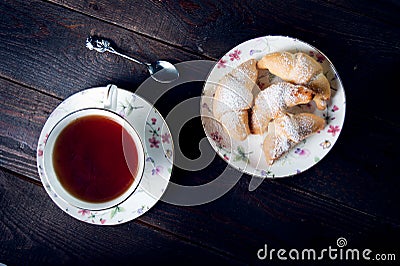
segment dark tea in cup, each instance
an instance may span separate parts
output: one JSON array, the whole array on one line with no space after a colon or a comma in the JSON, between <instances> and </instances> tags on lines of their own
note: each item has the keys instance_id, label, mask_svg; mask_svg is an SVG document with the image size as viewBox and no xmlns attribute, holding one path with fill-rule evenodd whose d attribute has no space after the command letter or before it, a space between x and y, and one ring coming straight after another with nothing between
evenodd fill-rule
<instances>
[{"instance_id":1,"label":"dark tea in cup","mask_svg":"<svg viewBox=\"0 0 400 266\"><path fill-rule=\"evenodd\" d=\"M46 146L51 145L47 150L48 156L47 170L55 176L48 181L57 191L64 200L78 207L95 210L114 206L126 199L136 188L143 172L144 162L143 146L136 132L124 119L109 111L100 109L88 109L79 111L70 115L58 123L50 134Z\"/></svg>"},{"instance_id":2,"label":"dark tea in cup","mask_svg":"<svg viewBox=\"0 0 400 266\"><path fill-rule=\"evenodd\" d=\"M84 201L92 202L96 203L109 201L123 194L131 185L136 177L138 169L138 154L136 145L134 141L127 131L121 125L109 118L97 115L92 115L76 119L64 128L56 140L53 153L53 163L57 177L64 188L74 196Z\"/></svg>"}]
</instances>

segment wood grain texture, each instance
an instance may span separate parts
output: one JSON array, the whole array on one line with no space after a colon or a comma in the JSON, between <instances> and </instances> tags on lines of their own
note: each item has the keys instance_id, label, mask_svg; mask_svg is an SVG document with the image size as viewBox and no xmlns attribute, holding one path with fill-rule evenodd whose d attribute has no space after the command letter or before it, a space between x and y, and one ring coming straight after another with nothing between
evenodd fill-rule
<instances>
[{"instance_id":1,"label":"wood grain texture","mask_svg":"<svg viewBox=\"0 0 400 266\"><path fill-rule=\"evenodd\" d=\"M378 108L370 108L377 105L375 94L365 93L365 89L382 88L383 95L390 95L392 86L396 83L396 67L400 59L400 29L369 17L355 14L331 4L302 1L287 2L277 1L262 3L258 1L238 3L224 2L185 2L117 1L112 4L101 0L96 1L65 1L58 3L108 22L106 23L48 3L31 1L27 4L22 1L5 1L1 2L0 33L0 47L3 52L0 56L0 75L7 78L62 98L84 88L101 85L113 82L127 89L135 89L148 74L139 66L110 54L97 54L84 48L83 41L88 34L96 34L112 38L121 50L138 53L139 57L148 59L165 58L177 62L199 58L176 47L180 47L199 53L197 46L201 47L202 54L218 58L235 45L250 38L271 34L286 35L297 37L314 45L326 53L336 66L344 83L348 99L348 105L371 116L395 121L398 126L399 120L393 113L391 107L397 104L395 97L385 97L385 104L380 104ZM133 30L174 45L175 47L157 42L132 32ZM291 13L285 12L289 6ZM157 14L157 19L150 15Z\"/></svg>"},{"instance_id":2,"label":"wood grain texture","mask_svg":"<svg viewBox=\"0 0 400 266\"><path fill-rule=\"evenodd\" d=\"M0 78L0 111L1 115L0 120L0 165L19 174L24 175L30 178L38 180L38 176L36 166L36 154L37 142L42 128L47 118L51 112L61 101L53 97L39 93L33 90Z\"/></svg>"},{"instance_id":3,"label":"wood grain texture","mask_svg":"<svg viewBox=\"0 0 400 266\"><path fill-rule=\"evenodd\" d=\"M83 89L113 83L121 87L133 90L148 77L147 70L142 66L108 53L102 54L88 50L85 46L85 40L90 34L108 38L113 42L116 49L131 55L135 55L140 59L151 62L160 59L169 60L174 63L198 58L198 57L131 32L55 5L41 1L7 1L0 1L0 48L2 52L0 56L0 76L1 76L60 98L63 98Z\"/></svg>"},{"instance_id":4,"label":"wood grain texture","mask_svg":"<svg viewBox=\"0 0 400 266\"><path fill-rule=\"evenodd\" d=\"M297 37L316 46L329 56L338 70L344 83L349 101L349 107L383 119L393 120L398 124L399 119L391 111L391 106L396 105L396 97L385 97L391 93L392 86L397 82L395 69L400 57L400 29L367 16L362 16L324 2L295 1L290 3L279 1L263 3L258 1L237 3L225 2L186 2L114 1L112 5L109 1L100 0L96 1L59 1L60 4L108 22L102 22L47 3L33 1L29 7L22 1L7 1L2 3L3 14L1 23L4 34L0 34L5 64L0 65L0 75L60 97L64 97L83 88L114 82L122 87L135 89L147 74L141 67L109 54L96 54L83 48L83 40L90 33L111 37L123 51L134 51L143 58L166 58L176 62L199 58L175 47L218 58L231 48L248 39L269 34L286 35ZM168 46L134 33L130 29L173 45L176 47ZM374 88L383 88L384 92L377 95L371 93ZM32 52L32 48L43 55L39 58L35 58ZM369 107L383 101L387 103L376 108ZM365 94L362 101L351 101L359 98L359 94ZM31 46L25 46L29 39ZM368 88L369 93L365 93L364 88ZM286 12L290 5L290 13Z\"/></svg>"},{"instance_id":5,"label":"wood grain texture","mask_svg":"<svg viewBox=\"0 0 400 266\"><path fill-rule=\"evenodd\" d=\"M356 172L351 165L342 164L333 152L332 158L322 167L316 167L294 178L279 180L267 180L253 193L248 191L250 177L244 175L238 184L224 196L211 203L195 207L180 207L160 202L137 221L158 231L165 232L193 243L198 243L202 246L206 246L219 253L240 260L257 262L254 253L265 243L278 247L319 247L335 241L339 236L344 236L355 245L361 246L365 243L381 243L400 235L398 213L393 210L397 208L396 185L387 186L386 182L357 184L348 180ZM29 148L23 149L10 148L11 153L6 153L8 149L3 149L0 166L37 180L35 161L36 136L40 130L40 124L59 101L49 96L2 80L0 93L7 96L2 103L2 122L9 131L1 131L2 146L19 146L21 142L18 134L22 134ZM210 166L200 171L193 172L180 169L174 169L172 181L181 184L190 185L203 184L212 180L225 170L227 165L217 156ZM31 206L32 210L45 210L42 205L65 218L65 224L83 224L62 213L52 202L43 190L39 190L41 198L38 205ZM181 145L190 147L184 152L189 156L197 151L191 144L196 139L204 136L201 132L201 123L191 124L186 135L181 140ZM3 182L13 183L14 177L5 173ZM9 209L8 202L1 201L1 209ZM344 170L336 175L329 173L341 167ZM28 96L35 100L37 105L30 106ZM36 201L39 195L28 195L31 201ZM185 96L185 87L180 87L180 97ZM363 170L357 178L369 177ZM42 217L48 217L52 213L45 211ZM375 186L375 191L367 190L370 185ZM334 201L327 196L336 196ZM13 195L9 199L23 196ZM26 202L22 197L18 202ZM2 217L8 217L11 213L7 213ZM20 99L17 105L14 99ZM126 227L133 226L129 222ZM326 194L326 199L320 196ZM304 192L305 189L313 193ZM33 114L27 119L29 113Z\"/></svg>"},{"instance_id":6,"label":"wood grain texture","mask_svg":"<svg viewBox=\"0 0 400 266\"><path fill-rule=\"evenodd\" d=\"M101 227L83 223L71 218L52 203L43 188L19 179L0 169L0 225L0 262L9 265L127 265L138 262L151 265L157 263L161 264L166 262L202 265L206 261L214 261L223 265L238 265L243 264L211 250L186 241L168 233L156 230L140 222L131 222L123 226Z\"/></svg>"},{"instance_id":7,"label":"wood grain texture","mask_svg":"<svg viewBox=\"0 0 400 266\"><path fill-rule=\"evenodd\" d=\"M173 260L189 264L211 262L226 264L241 262L257 264L256 251L266 243L273 248L324 248L335 243L337 237L346 237L351 247L368 248L390 253L399 250L400 225L399 196L400 181L398 176L400 121L393 107L397 105L395 93L400 55L400 31L397 18L398 3L394 1L369 1L363 6L357 1L165 1L107 1L103 0L43 1L2 0L0 7L0 148L0 262L12 265L24 264L26 257L29 264L110 264L150 258L152 263ZM111 38L122 51L150 60L162 58L177 62L201 58L218 58L235 45L250 38L271 34L287 35L300 38L320 48L334 63L344 83L347 99L346 121L338 142L327 157L309 170L294 177L278 180L267 180L254 192L248 191L250 177L245 175L231 191L216 201L198 207L180 207L161 202L139 219L121 226L102 228L83 224L66 215L53 204L43 189L21 178L38 180L35 158L37 138L47 117L62 99L85 88L113 83L133 91L148 75L141 67L110 54L99 54L84 48L83 42L89 33ZM206 168L195 172L174 168L172 180L180 184L193 185L211 181L227 167L219 157ZM165 117L178 102L201 94L201 84L189 84L172 91L155 104ZM195 158L200 154L196 144L204 135L200 120L194 120L185 130L180 142L188 156Z\"/></svg>"},{"instance_id":8,"label":"wood grain texture","mask_svg":"<svg viewBox=\"0 0 400 266\"><path fill-rule=\"evenodd\" d=\"M356 55L357 60L366 60L355 71L349 61L338 65L344 67L346 71L339 71L347 76L354 75L349 82L354 83L347 92L348 102L348 114L345 121L356 121L351 123L346 123L338 143L326 159L306 173L281 181L288 185L326 197L361 210L399 222L398 212L393 212L397 205L398 199L396 191L399 186L398 178L396 178L395 163L398 159L397 152L399 145L395 137L399 131L395 113L388 111L390 104L368 109L375 104L374 94L363 94L362 90L368 83L376 86L383 83L383 88L390 90L389 79L379 79L379 72L395 70L389 67L395 64L397 59L395 55L388 59L380 58L380 64L389 64L385 68L379 69L376 64L371 69L372 60ZM103 30L111 26L49 4L39 2L28 12L20 2L4 3L2 10L5 14L2 25L9 25L2 30L14 38L3 38L6 44L13 44L12 41L18 40L19 46L6 46L12 56L4 59L3 74L22 83L26 83L35 88L60 97L64 97L88 86L109 83L108 79L122 86L134 86L137 77L127 71L127 62L119 60L111 55L101 55L87 50L78 44L63 46L72 35L80 36L79 42L85 38L85 28L77 22L82 22L86 25L96 25ZM5 137L15 133L15 138L4 139L2 155L4 166L37 179L35 164L35 139L38 135L45 116L41 115L41 121L22 120L14 122L23 130L9 124L2 133ZM7 83L2 89L7 91L4 95L5 108L15 106L22 109L21 104L25 102L23 114L27 117L31 113L30 92L22 93L13 87L14 91L8 92ZM29 56L28 49L22 44L31 36L32 42L41 54L26 61L31 64L29 71L25 69L19 70L25 56ZM59 101L44 97L42 104L49 102L48 107L44 112L49 113ZM64 12L69 15L69 26L60 25ZM120 45L128 47L133 39L122 39ZM67 72L60 64L54 69L55 62L67 62ZM29 136L26 146L22 140L21 132ZM17 14L19 20L24 17L20 23L15 23L15 19L6 19ZM368 69L375 71L378 75L364 75ZM83 65L88 65L88 74L82 75ZM154 43L153 52L160 46L167 50L164 45ZM183 171L177 179L184 179L188 172ZM377 117L376 111L385 115L385 120ZM121 73L132 80L128 78L123 82L120 78ZM348 146L354 147L353 154L348 152ZM67 58L80 59L79 61L68 62ZM18 99L21 93L25 100L13 102ZM141 38L138 47L148 40ZM106 78L100 70L107 70ZM203 134L200 127L196 134ZM17 109L6 112L22 112ZM22 52L15 47L27 49ZM193 94L193 87L187 90ZM20 149L30 147L26 152ZM366 127L370 133L365 135ZM214 176L209 172L209 179ZM164 99L170 102L173 98ZM55 35L60 37L54 41ZM119 28L113 27L118 33ZM6 132L12 130L16 133ZM54 72L59 74L54 77ZM42 34L43 30L48 34Z\"/></svg>"},{"instance_id":9,"label":"wood grain texture","mask_svg":"<svg viewBox=\"0 0 400 266\"><path fill-rule=\"evenodd\" d=\"M361 115L346 127L339 138L339 142L326 157L314 167L305 172L294 177L277 181L287 186L331 199L335 202L378 216L400 223L399 212L396 212L398 201L398 190L400 182L396 173L396 161L398 161L398 152L399 144L395 141L400 132L398 127L387 122L365 115ZM3 126L0 131L2 149L0 155L1 165L18 173L34 179L39 180L36 170L36 143L42 126L50 113L60 101L51 97L18 85L0 79L0 92L2 96L0 108L3 114L0 120ZM216 160L204 170L195 172L175 168L172 181L187 185L203 184L212 180L218 176L218 169L224 169L226 163ZM172 89L155 104L165 117L174 106L180 102L192 97L201 91L202 85L198 83L194 85L190 84ZM182 131L179 144L186 156L194 158L200 155L197 145L193 145L193 141L198 142L205 137L199 118ZM365 124L371 125L368 130L368 134L365 134ZM258 189L263 189L269 185L264 184ZM354 148L349 151L348 146Z\"/></svg>"},{"instance_id":10,"label":"wood grain texture","mask_svg":"<svg viewBox=\"0 0 400 266\"><path fill-rule=\"evenodd\" d=\"M400 198L397 191L400 187L400 181L397 171L397 163L400 159L400 143L396 140L400 133L400 125L396 123L396 114L388 112L385 119L381 119L370 109L357 110L351 103L365 99L363 95L348 100L345 124L337 142L327 156L310 169L298 175L279 180L280 183L315 195L319 195L350 207L400 223L400 214L397 210ZM178 87L171 90L156 103L156 107L160 110L163 115L168 114L173 107L183 101L201 93L202 85L190 83L185 86ZM200 154L197 144L205 136L199 119L182 128L179 145L185 155L196 159ZM191 182L200 184L210 181L219 175L217 171L213 173L211 169L219 169L214 165L210 165L208 171L193 173L179 169L174 172L174 177L183 184L190 183L186 180L200 180ZM359 90L363 88L355 87L350 90ZM263 184L258 189L263 189L267 184Z\"/></svg>"},{"instance_id":11,"label":"wood grain texture","mask_svg":"<svg viewBox=\"0 0 400 266\"><path fill-rule=\"evenodd\" d=\"M163 41L189 49L195 52L218 58L222 56L226 51L245 40L265 35L286 35L299 38L311 43L322 43L324 52L331 48L335 48L333 40L339 39L345 41L345 46L362 41L363 45L376 48L396 43L394 38L386 38L386 34L392 29L392 33L398 31L396 27L390 26L379 21L374 17L393 17L394 11L399 9L398 3L391 1L367 1L370 5L356 1L300 1L254 1L250 0L242 1L150 1L117 1L112 4L106 0L83 1L50 0L50 1L109 22ZM373 13L374 7L380 11ZM358 27L365 24L368 27ZM379 41L378 47L375 41Z\"/></svg>"},{"instance_id":12,"label":"wood grain texture","mask_svg":"<svg viewBox=\"0 0 400 266\"><path fill-rule=\"evenodd\" d=\"M377 105L375 94L365 92L365 87L370 91L381 87L383 95L391 95L392 85L397 83L396 71L400 56L400 28L393 23L387 23L377 18L382 17L392 20L400 6L395 1L368 1L369 5L362 4L358 1L272 1L146 1L118 1L112 4L105 0L85 1L81 0L73 1L54 0L53 2L125 28L187 50L215 58L219 58L233 47L246 40L265 35L280 35L296 37L315 46L324 52L335 65L344 83L348 100L348 105L371 116L395 121L399 126L399 119L392 113L392 106L397 105L395 97L385 97L385 104L379 104L379 108L370 108Z\"/></svg>"},{"instance_id":13,"label":"wood grain texture","mask_svg":"<svg viewBox=\"0 0 400 266\"><path fill-rule=\"evenodd\" d=\"M190 235L192 241L200 242L214 247L215 249L239 256L251 264L257 262L255 252L266 243L271 248L305 248L309 247L320 248L332 244L340 236L345 237L353 247L370 245L377 248L394 250L397 245L396 239L400 232L398 226L354 210L299 191L289 190L284 186L274 181L266 181L265 186L253 192L248 192L249 179L242 179L232 191L221 198L206 205L182 208L160 202L155 209L142 219L152 224L157 221L159 216L164 218L158 225L166 230L181 234ZM394 240L391 243L388 239ZM181 228L185 228L184 233ZM205 234L208 238L204 239Z\"/></svg>"},{"instance_id":14,"label":"wood grain texture","mask_svg":"<svg viewBox=\"0 0 400 266\"><path fill-rule=\"evenodd\" d=\"M333 0L328 1L316 1L322 4L335 5L339 7L345 8L345 9L363 16L371 17L380 21L394 25L400 25L400 22L397 15L400 11L400 5L399 1L395 0L375 1L377 0L365 0L361 2L359 1L334 0Z\"/></svg>"},{"instance_id":15,"label":"wood grain texture","mask_svg":"<svg viewBox=\"0 0 400 266\"><path fill-rule=\"evenodd\" d=\"M369 213L382 216L400 223L400 212L397 211L400 198L398 194L400 183L397 167L400 157L397 152L400 148L397 138L400 134L400 127L391 120L383 120L363 112L356 112L351 109L347 115L346 122L337 144L333 148L330 153L306 174L283 180L281 182L310 192L320 194ZM350 187L352 192L348 193Z\"/></svg>"},{"instance_id":16,"label":"wood grain texture","mask_svg":"<svg viewBox=\"0 0 400 266\"><path fill-rule=\"evenodd\" d=\"M209 204L196 207L180 207L167 204L161 202L138 220L120 226L108 227L93 226L77 221L61 211L50 199L42 188L19 179L0 170L0 188L1 216L8 219L0 219L0 261L9 265L32 264L97 264L128 263L134 261L146 262L150 264L166 260L174 262L183 261L191 265L207 262L226 264L234 264L236 258L247 263L258 264L256 252L266 244L271 248L310 248L321 249L334 244L338 237L345 237L352 247L367 248L389 252L399 248L397 239L400 235L400 227L392 224L380 221L368 215L322 201L318 198L287 190L276 182L268 181L268 188L251 193L247 192L248 180L243 180L233 191L222 198ZM19 256L14 255L19 250Z\"/></svg>"}]
</instances>

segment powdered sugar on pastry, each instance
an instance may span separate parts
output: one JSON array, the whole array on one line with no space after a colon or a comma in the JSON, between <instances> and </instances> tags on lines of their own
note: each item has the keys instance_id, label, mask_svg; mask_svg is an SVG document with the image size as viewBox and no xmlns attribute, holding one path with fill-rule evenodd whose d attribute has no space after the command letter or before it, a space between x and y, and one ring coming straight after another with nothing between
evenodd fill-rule
<instances>
[{"instance_id":1,"label":"powdered sugar on pastry","mask_svg":"<svg viewBox=\"0 0 400 266\"><path fill-rule=\"evenodd\" d=\"M235 139L243 140L244 139L250 134L248 119L248 114L247 110L241 110L243 111L229 112L228 112L222 115L220 119L221 122L225 127L229 136Z\"/></svg>"},{"instance_id":2,"label":"powdered sugar on pastry","mask_svg":"<svg viewBox=\"0 0 400 266\"><path fill-rule=\"evenodd\" d=\"M331 94L329 81L322 72L323 70L321 65L311 57L303 53L297 53L293 54L288 52L277 52L275 53L267 54L257 63L257 67L261 69L268 69L273 74L278 76L286 81L297 84L307 86L316 93L314 100L319 110L324 110L326 107L326 101L330 99Z\"/></svg>"},{"instance_id":3,"label":"powdered sugar on pastry","mask_svg":"<svg viewBox=\"0 0 400 266\"><path fill-rule=\"evenodd\" d=\"M224 84L219 87L216 91L215 96L213 102L213 113L218 120L224 113L234 111L239 111L243 109L249 109L251 106L253 101L253 97L252 93L247 90L244 86L233 77L230 76L224 80Z\"/></svg>"},{"instance_id":4,"label":"powdered sugar on pastry","mask_svg":"<svg viewBox=\"0 0 400 266\"><path fill-rule=\"evenodd\" d=\"M256 67L257 60L252 59L243 63L222 78L217 86L213 102L213 111L214 117L222 123L226 129L229 129L229 134L236 139L241 140L245 139L250 132L248 124L248 111L253 104L253 96L252 92L254 87L256 87L256 80L258 76L258 71Z\"/></svg>"},{"instance_id":5,"label":"powdered sugar on pastry","mask_svg":"<svg viewBox=\"0 0 400 266\"><path fill-rule=\"evenodd\" d=\"M294 70L292 73L293 77L292 78L296 83L301 84L306 84L311 80L314 75L314 73L318 73L322 72L322 68L318 63L316 64L313 63L314 60L310 60L310 57L306 55L303 53L298 53L294 55Z\"/></svg>"},{"instance_id":6,"label":"powdered sugar on pastry","mask_svg":"<svg viewBox=\"0 0 400 266\"><path fill-rule=\"evenodd\" d=\"M280 82L272 85L259 93L255 100L255 103L252 112L251 124L252 132L256 134L262 134L267 128L269 122L286 112L287 109L296 105L303 104L310 102L314 96L314 92L306 87L285 82Z\"/></svg>"},{"instance_id":7,"label":"powdered sugar on pastry","mask_svg":"<svg viewBox=\"0 0 400 266\"><path fill-rule=\"evenodd\" d=\"M274 131L267 134L263 144L263 148L267 161L270 165L284 154L286 153L298 143L317 131L322 130L325 126L325 120L322 118L313 114L306 113L296 114L297 115L289 114L283 115L277 118L272 122L275 129Z\"/></svg>"},{"instance_id":8,"label":"powdered sugar on pastry","mask_svg":"<svg viewBox=\"0 0 400 266\"><path fill-rule=\"evenodd\" d=\"M223 130L236 140L243 141L251 133L262 135L266 132L262 147L267 160L270 165L291 149L298 143L319 130L323 129L325 125L325 120L313 114L304 113L290 114L287 109L297 105L309 103L313 98L318 108L322 109L326 108L326 101L330 96L330 85L322 71L322 67L314 59L303 53L292 54L287 52L268 54L259 61L252 59L243 63L224 76L219 82L214 95L212 112L217 121L223 125ZM269 124L273 130L267 133ZM270 79L271 72L275 78ZM260 72L257 67L261 68Z\"/></svg>"}]
</instances>

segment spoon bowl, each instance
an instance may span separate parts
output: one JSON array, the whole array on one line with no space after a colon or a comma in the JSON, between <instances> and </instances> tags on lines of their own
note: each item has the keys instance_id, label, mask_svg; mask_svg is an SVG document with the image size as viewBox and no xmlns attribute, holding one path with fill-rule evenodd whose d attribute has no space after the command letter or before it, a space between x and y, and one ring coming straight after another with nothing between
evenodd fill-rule
<instances>
[{"instance_id":1,"label":"spoon bowl","mask_svg":"<svg viewBox=\"0 0 400 266\"><path fill-rule=\"evenodd\" d=\"M164 61L160 60L162 61L157 61L151 64L148 64L148 70L152 78L157 81L163 83L167 83L171 82L175 80L179 77L179 73L175 67L174 65L167 61Z\"/></svg>"}]
</instances>

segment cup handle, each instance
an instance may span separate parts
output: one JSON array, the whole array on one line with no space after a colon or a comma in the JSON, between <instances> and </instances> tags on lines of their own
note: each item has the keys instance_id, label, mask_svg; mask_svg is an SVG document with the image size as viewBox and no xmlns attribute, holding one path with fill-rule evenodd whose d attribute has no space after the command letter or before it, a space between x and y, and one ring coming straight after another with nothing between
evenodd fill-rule
<instances>
[{"instance_id":1,"label":"cup handle","mask_svg":"<svg viewBox=\"0 0 400 266\"><path fill-rule=\"evenodd\" d=\"M108 84L106 88L106 93L105 93L103 102L104 104L104 108L107 109L114 111L116 111L117 105L117 86L116 86L112 84Z\"/></svg>"}]
</instances>

